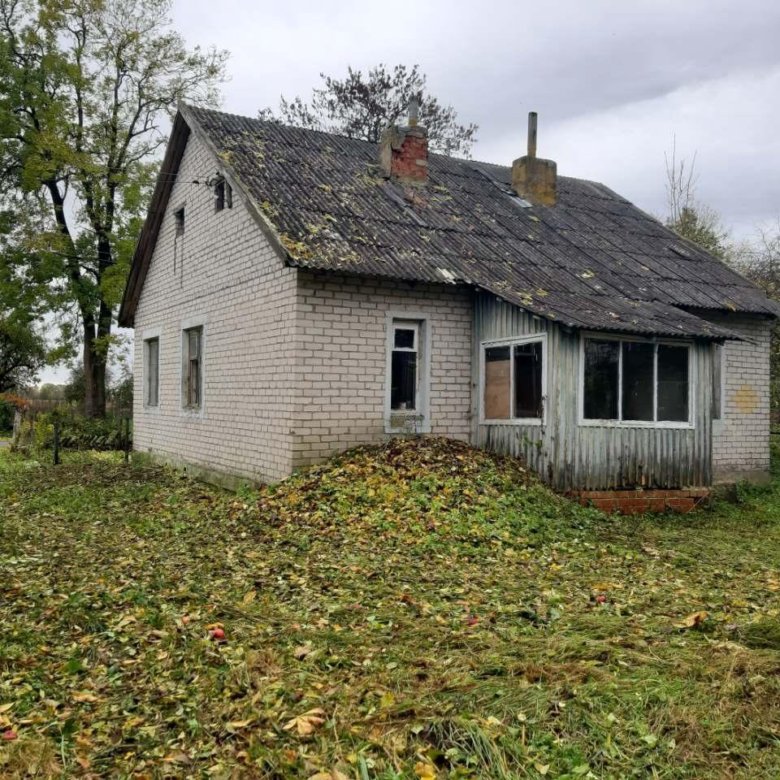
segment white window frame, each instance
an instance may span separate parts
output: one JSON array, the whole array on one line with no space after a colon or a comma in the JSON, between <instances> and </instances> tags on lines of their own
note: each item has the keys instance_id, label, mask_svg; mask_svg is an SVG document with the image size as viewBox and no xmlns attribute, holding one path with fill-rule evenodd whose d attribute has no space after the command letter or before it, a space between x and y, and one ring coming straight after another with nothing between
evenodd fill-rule
<instances>
[{"instance_id":1,"label":"white window frame","mask_svg":"<svg viewBox=\"0 0 780 780\"><path fill-rule=\"evenodd\" d=\"M384 412L385 432L390 434L403 433L431 433L430 406L431 329L430 324L431 318L427 313L414 311L394 311L386 313L386 359ZM395 329L414 329L417 356L417 401L415 410L392 410L391 405L392 383L392 356L395 349Z\"/></svg>"},{"instance_id":2,"label":"white window frame","mask_svg":"<svg viewBox=\"0 0 780 780\"><path fill-rule=\"evenodd\" d=\"M548 364L547 333L536 333L522 336L484 341L480 343L479 362L479 383L478 387L479 411L479 423L486 425L526 425L545 426L548 412L547 408ZM485 417L484 412L485 367L486 367L485 353L487 348L506 346L510 347L510 412L514 404L514 352L513 347L537 342L542 344L542 417L495 419Z\"/></svg>"},{"instance_id":3,"label":"white window frame","mask_svg":"<svg viewBox=\"0 0 780 780\"><path fill-rule=\"evenodd\" d=\"M667 339L656 339L617 335L610 333L587 332L581 334L579 348L578 413L578 425L588 427L652 428L656 429L694 429L696 417L695 401L696 397L696 373L695 366L696 354L691 341L678 341ZM653 366L653 417L657 418L658 398L657 365L657 348L661 346L684 347L688 349L688 421L651 421L599 419L584 418L584 403L585 343L587 339L610 341L620 344L618 367L618 414L622 415L623 387L623 342L653 344L655 348Z\"/></svg>"},{"instance_id":4,"label":"white window frame","mask_svg":"<svg viewBox=\"0 0 780 780\"><path fill-rule=\"evenodd\" d=\"M207 333L207 318L203 316L196 316L185 319L180 322L180 358L179 362L180 366L179 382L180 394L180 412L182 416L200 418L205 417L206 401L206 355ZM187 406L185 381L187 366L188 347L187 342L187 331L201 327L200 352L200 405L196 407Z\"/></svg>"}]
</instances>

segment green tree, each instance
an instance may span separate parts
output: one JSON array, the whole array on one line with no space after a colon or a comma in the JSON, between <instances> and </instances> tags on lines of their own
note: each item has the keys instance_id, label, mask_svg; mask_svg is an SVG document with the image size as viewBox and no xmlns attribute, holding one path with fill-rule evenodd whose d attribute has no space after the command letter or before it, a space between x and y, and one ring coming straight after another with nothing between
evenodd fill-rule
<instances>
[{"instance_id":1,"label":"green tree","mask_svg":"<svg viewBox=\"0 0 780 780\"><path fill-rule=\"evenodd\" d=\"M37 373L46 361L47 352L43 336L36 330L27 313L19 308L5 310L0 307L0 392L21 391L34 384Z\"/></svg>"},{"instance_id":2,"label":"green tree","mask_svg":"<svg viewBox=\"0 0 780 780\"><path fill-rule=\"evenodd\" d=\"M165 142L164 125L180 100L213 105L224 73L225 52L188 50L181 37L169 27L170 0L0 0L0 183L23 202L20 212L31 226L19 240L19 246L48 274L50 301L76 312L83 351L86 414L97 417L105 412L107 363L112 340L113 315L122 293L132 253L157 167L158 152Z\"/></svg>"},{"instance_id":3,"label":"green tree","mask_svg":"<svg viewBox=\"0 0 780 780\"><path fill-rule=\"evenodd\" d=\"M46 344L39 325L39 316L41 312L41 292L44 288L35 265L28 262L29 258L14 248L15 221L13 211L0 212L0 392L24 389L34 383L38 371L47 360Z\"/></svg>"},{"instance_id":4,"label":"green tree","mask_svg":"<svg viewBox=\"0 0 780 780\"><path fill-rule=\"evenodd\" d=\"M730 263L737 270L764 290L768 296L780 302L780 219L773 229L759 229L757 240L746 242L735 249L730 258ZM780 322L775 321L772 326L772 333L770 345L770 402L773 424L780 422Z\"/></svg>"},{"instance_id":5,"label":"green tree","mask_svg":"<svg viewBox=\"0 0 780 780\"><path fill-rule=\"evenodd\" d=\"M260 118L277 120L291 125L332 132L377 143L384 129L390 125L401 123L405 120L411 98L416 97L420 105L420 121L427 129L431 147L436 151L450 155L469 156L478 128L476 124L461 125L457 120L457 112L450 106L444 106L434 97L427 93L427 79L417 66L397 65L390 70L382 63L364 73L349 67L345 78L339 79L320 73L323 87L313 89L310 102L306 103L299 96L289 100L281 96L278 114L268 107L260 111Z\"/></svg>"}]
</instances>

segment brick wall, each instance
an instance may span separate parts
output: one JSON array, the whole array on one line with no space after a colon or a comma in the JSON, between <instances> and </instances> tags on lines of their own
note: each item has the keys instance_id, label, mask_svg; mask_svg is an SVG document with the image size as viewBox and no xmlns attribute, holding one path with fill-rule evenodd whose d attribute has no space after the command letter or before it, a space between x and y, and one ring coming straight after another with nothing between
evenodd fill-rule
<instances>
[{"instance_id":1,"label":"brick wall","mask_svg":"<svg viewBox=\"0 0 780 780\"><path fill-rule=\"evenodd\" d=\"M470 431L472 324L473 306L471 290L443 285L418 285L397 281L385 281L300 272L297 301L295 420L293 438L293 462L296 467L318 461L333 453L361 444L377 443L385 439L385 398L388 312L425 314L430 332L430 421L432 434L468 440Z\"/></svg>"},{"instance_id":2,"label":"brick wall","mask_svg":"<svg viewBox=\"0 0 780 780\"><path fill-rule=\"evenodd\" d=\"M770 400L769 365L770 322L763 318L737 314L708 315L707 319L738 332L744 336L744 341L728 341L723 348L723 411L721 421L713 421L713 469L715 482L727 482L746 478L761 481L768 478L770 455L769 450Z\"/></svg>"},{"instance_id":3,"label":"brick wall","mask_svg":"<svg viewBox=\"0 0 780 780\"><path fill-rule=\"evenodd\" d=\"M294 333L296 271L287 267L268 245L234 187L233 208L214 213L214 192L202 183L216 171L215 160L193 134L186 148L136 314L135 345L135 449L253 480L272 481L286 476L291 470L291 442L293 355L289 347ZM202 414L184 412L181 401L181 327L201 322L204 328L204 393ZM154 410L143 407L143 338L160 333L160 406ZM185 232L176 237L173 212L185 206Z\"/></svg>"}]
</instances>

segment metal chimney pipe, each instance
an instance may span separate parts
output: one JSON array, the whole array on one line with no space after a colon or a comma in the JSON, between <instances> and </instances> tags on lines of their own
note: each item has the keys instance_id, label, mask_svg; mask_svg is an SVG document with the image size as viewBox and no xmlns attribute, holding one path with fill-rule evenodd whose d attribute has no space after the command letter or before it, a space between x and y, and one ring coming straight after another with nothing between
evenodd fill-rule
<instances>
[{"instance_id":1,"label":"metal chimney pipe","mask_svg":"<svg viewBox=\"0 0 780 780\"><path fill-rule=\"evenodd\" d=\"M536 157L537 147L537 112L529 112L528 119L528 130L527 153L528 157Z\"/></svg>"}]
</instances>

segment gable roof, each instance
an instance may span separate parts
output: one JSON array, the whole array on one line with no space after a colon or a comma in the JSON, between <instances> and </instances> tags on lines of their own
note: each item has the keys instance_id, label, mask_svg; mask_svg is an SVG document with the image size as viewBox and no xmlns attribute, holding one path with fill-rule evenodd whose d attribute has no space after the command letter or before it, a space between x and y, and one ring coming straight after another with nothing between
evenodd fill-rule
<instances>
[{"instance_id":1,"label":"gable roof","mask_svg":"<svg viewBox=\"0 0 780 780\"><path fill-rule=\"evenodd\" d=\"M602 184L566 177L558 177L558 203L552 207L532 207L512 193L511 168L430 154L428 184L406 190L380 175L375 143L187 106L179 112L148 219L138 245L120 314L120 324L131 324L167 199L182 152L171 152L175 144L187 143L185 127L199 134L217 156L216 161L240 188L262 229L288 263L303 268L422 282L463 283L478 287L533 313L575 328L633 333L722 339L735 335L696 316L695 311L731 311L777 316L780 308L757 287L694 244L684 240Z\"/></svg>"}]
</instances>

